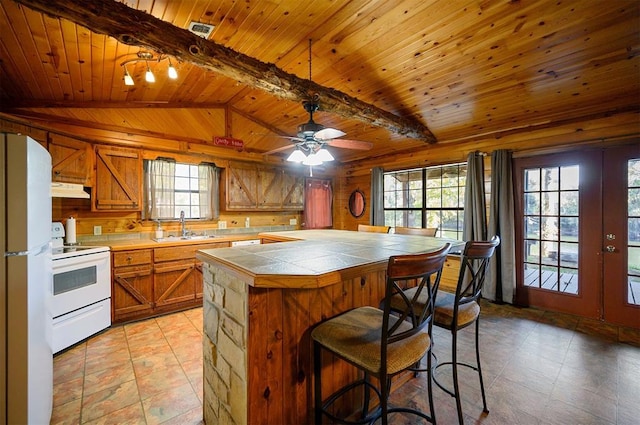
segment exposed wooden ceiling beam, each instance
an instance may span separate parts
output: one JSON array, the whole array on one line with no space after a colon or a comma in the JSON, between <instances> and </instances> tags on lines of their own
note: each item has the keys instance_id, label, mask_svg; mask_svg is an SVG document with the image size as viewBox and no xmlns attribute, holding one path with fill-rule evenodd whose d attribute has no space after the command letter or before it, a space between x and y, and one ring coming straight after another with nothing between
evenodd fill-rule
<instances>
[{"instance_id":1,"label":"exposed wooden ceiling beam","mask_svg":"<svg viewBox=\"0 0 640 425\"><path fill-rule=\"evenodd\" d=\"M39 12L58 18L63 18L87 28L96 33L110 35L125 44L143 46L197 65L284 99L299 102L309 99L310 95L318 93L321 110L334 113L349 119L356 119L371 125L385 128L397 134L435 144L436 138L426 126L416 120L398 116L334 89L325 87L306 79L299 78L278 68L273 64L263 62L196 35L144 12L133 9L120 2L109 0L13 0Z\"/></svg>"}]
</instances>

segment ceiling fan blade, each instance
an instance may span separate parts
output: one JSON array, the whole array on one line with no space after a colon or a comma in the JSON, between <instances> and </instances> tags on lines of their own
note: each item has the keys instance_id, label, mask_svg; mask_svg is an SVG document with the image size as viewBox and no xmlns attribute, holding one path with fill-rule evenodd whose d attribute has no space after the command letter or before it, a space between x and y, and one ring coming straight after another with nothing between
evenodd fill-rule
<instances>
[{"instance_id":1,"label":"ceiling fan blade","mask_svg":"<svg viewBox=\"0 0 640 425\"><path fill-rule=\"evenodd\" d=\"M290 149L294 148L297 146L294 144L290 144L292 145L288 145L277 148L263 153L263 155L269 155L280 152Z\"/></svg>"},{"instance_id":2,"label":"ceiling fan blade","mask_svg":"<svg viewBox=\"0 0 640 425\"><path fill-rule=\"evenodd\" d=\"M333 147L350 149L361 150L369 150L373 147L373 143L364 141L344 139L335 139L327 141L328 145Z\"/></svg>"},{"instance_id":3,"label":"ceiling fan blade","mask_svg":"<svg viewBox=\"0 0 640 425\"><path fill-rule=\"evenodd\" d=\"M346 133L343 132L339 130L332 128L325 128L323 129L318 131L314 133L314 138L322 140L326 140L333 139L344 136Z\"/></svg>"}]
</instances>

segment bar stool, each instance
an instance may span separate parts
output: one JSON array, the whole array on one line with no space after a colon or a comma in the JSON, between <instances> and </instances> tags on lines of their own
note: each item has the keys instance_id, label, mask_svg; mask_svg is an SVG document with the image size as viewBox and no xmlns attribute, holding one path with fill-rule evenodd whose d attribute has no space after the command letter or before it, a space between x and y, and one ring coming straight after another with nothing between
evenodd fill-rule
<instances>
[{"instance_id":1,"label":"bar stool","mask_svg":"<svg viewBox=\"0 0 640 425\"><path fill-rule=\"evenodd\" d=\"M451 246L448 242L443 248L431 253L412 255L391 256L388 262L383 310L370 306L356 308L329 319L315 327L311 333L314 349L314 377L315 423L320 425L324 414L335 422L347 424L369 424L380 418L383 425L388 424L388 413L399 412L416 415L431 423L435 423L431 378L428 385L430 415L416 409L407 407L388 407L388 401L392 377L406 370L426 355L430 364L432 318L434 311L434 303L444 263ZM321 367L321 356L323 348L363 371L363 377L339 389L325 400L322 396ZM329 411L330 407L344 395L363 385L362 410L358 419L339 418ZM404 296L399 282L415 279L417 283L415 296L411 298ZM405 306L401 308L398 301L395 315L391 310L390 299L396 293ZM370 411L369 407L371 391L375 392L379 400L379 407ZM419 296L428 301L416 309ZM370 377L378 378L379 386L371 382Z\"/></svg>"},{"instance_id":2,"label":"bar stool","mask_svg":"<svg viewBox=\"0 0 640 425\"><path fill-rule=\"evenodd\" d=\"M389 233L390 226L373 225L369 225L359 224L358 227L358 231L361 232L386 233Z\"/></svg>"},{"instance_id":3,"label":"bar stool","mask_svg":"<svg viewBox=\"0 0 640 425\"><path fill-rule=\"evenodd\" d=\"M497 235L489 241L470 241L466 242L461 258L461 265L455 294L441 290L437 292L434 317L434 325L448 330L452 333L452 357L451 361L439 363L434 366L432 376L435 383L448 394L455 398L459 423L463 425L463 418L458 378L458 366L468 367L478 372L483 403L483 412L488 412L481 368L479 348L479 321L480 309L479 300L491 257L501 241ZM475 323L475 341L476 365L459 362L457 358L457 331ZM437 369L446 365L451 365L452 371L453 390L447 388L437 380ZM391 300L392 309L397 304L401 306L402 302L400 298L396 296ZM405 290L406 297L412 297L415 292L415 287ZM417 365L413 370L417 372L427 371ZM429 301L422 294L420 302L425 303Z\"/></svg>"}]
</instances>

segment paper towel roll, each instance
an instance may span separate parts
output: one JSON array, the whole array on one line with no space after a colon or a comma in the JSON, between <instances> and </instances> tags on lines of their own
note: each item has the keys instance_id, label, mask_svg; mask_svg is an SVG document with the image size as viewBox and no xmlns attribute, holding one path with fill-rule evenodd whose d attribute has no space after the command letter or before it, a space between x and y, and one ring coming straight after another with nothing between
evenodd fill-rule
<instances>
[{"instance_id":1,"label":"paper towel roll","mask_svg":"<svg viewBox=\"0 0 640 425\"><path fill-rule=\"evenodd\" d=\"M66 222L65 232L66 234L66 243L69 244L75 244L76 242L76 219L73 217L69 217Z\"/></svg>"}]
</instances>

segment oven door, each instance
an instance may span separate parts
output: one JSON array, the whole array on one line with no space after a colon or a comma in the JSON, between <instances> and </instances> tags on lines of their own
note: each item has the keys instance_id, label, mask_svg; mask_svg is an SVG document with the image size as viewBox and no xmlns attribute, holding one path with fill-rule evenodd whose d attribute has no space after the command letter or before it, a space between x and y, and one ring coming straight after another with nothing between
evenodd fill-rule
<instances>
[{"instance_id":1,"label":"oven door","mask_svg":"<svg viewBox=\"0 0 640 425\"><path fill-rule=\"evenodd\" d=\"M53 268L53 298L51 308L52 314L54 318L102 300L110 298L111 294L110 261L110 256L108 251L54 260L52 264Z\"/></svg>"}]
</instances>

